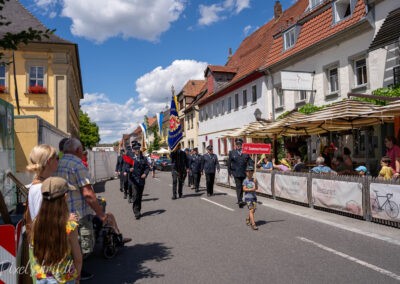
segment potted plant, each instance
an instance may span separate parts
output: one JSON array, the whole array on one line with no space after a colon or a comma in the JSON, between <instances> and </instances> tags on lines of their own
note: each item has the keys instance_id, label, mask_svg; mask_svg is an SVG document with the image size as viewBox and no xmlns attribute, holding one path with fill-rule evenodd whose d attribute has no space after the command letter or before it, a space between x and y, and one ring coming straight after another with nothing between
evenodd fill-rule
<instances>
[{"instance_id":1,"label":"potted plant","mask_svg":"<svg viewBox=\"0 0 400 284\"><path fill-rule=\"evenodd\" d=\"M28 91L29 93L36 94L43 94L47 93L47 92L46 88L43 87L39 85L35 85L33 86L29 86Z\"/></svg>"},{"instance_id":2,"label":"potted plant","mask_svg":"<svg viewBox=\"0 0 400 284\"><path fill-rule=\"evenodd\" d=\"M7 89L6 90L6 86L2 85L0 85L0 93L6 93Z\"/></svg>"}]
</instances>

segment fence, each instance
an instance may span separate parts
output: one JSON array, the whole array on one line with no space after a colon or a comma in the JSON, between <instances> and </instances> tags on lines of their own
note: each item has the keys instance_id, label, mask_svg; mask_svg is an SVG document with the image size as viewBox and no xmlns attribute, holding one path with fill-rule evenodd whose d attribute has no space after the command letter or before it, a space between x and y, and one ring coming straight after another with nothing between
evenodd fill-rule
<instances>
[{"instance_id":1,"label":"fence","mask_svg":"<svg viewBox=\"0 0 400 284\"><path fill-rule=\"evenodd\" d=\"M89 171L92 178L92 182L95 183L104 180L113 178L115 175L115 168L117 161L118 154L114 151L88 151L88 155Z\"/></svg>"},{"instance_id":2,"label":"fence","mask_svg":"<svg viewBox=\"0 0 400 284\"><path fill-rule=\"evenodd\" d=\"M288 172L279 172L275 171L269 172L261 170L256 172L256 176L259 185L258 194L272 198L289 202L351 217L379 223L395 227L400 228L400 216L399 212L400 202L400 183L382 181L371 177L349 176ZM222 167L216 178L217 184L225 186L232 187L230 178L226 167Z\"/></svg>"}]
</instances>

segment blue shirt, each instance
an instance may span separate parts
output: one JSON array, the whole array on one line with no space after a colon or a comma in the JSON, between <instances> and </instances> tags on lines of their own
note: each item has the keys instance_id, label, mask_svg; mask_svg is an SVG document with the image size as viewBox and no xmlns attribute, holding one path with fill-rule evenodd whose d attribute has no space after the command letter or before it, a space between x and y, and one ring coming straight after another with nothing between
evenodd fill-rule
<instances>
[{"instance_id":1,"label":"blue shirt","mask_svg":"<svg viewBox=\"0 0 400 284\"><path fill-rule=\"evenodd\" d=\"M328 173L332 172L332 169L330 167L323 165L319 165L315 167L310 170L311 173Z\"/></svg>"},{"instance_id":2,"label":"blue shirt","mask_svg":"<svg viewBox=\"0 0 400 284\"><path fill-rule=\"evenodd\" d=\"M254 189L256 186L254 180L254 178L248 179L249 178L245 178L245 180L243 182L243 186L247 188L248 189ZM256 192L254 191L250 192L245 192L244 198L246 199L244 200L256 200Z\"/></svg>"}]
</instances>

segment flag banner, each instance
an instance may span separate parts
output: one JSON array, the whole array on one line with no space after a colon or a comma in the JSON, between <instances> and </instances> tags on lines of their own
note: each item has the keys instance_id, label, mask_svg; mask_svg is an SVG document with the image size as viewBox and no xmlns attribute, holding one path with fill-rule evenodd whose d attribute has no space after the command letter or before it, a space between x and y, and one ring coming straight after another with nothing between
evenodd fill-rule
<instances>
[{"instance_id":1,"label":"flag banner","mask_svg":"<svg viewBox=\"0 0 400 284\"><path fill-rule=\"evenodd\" d=\"M170 114L169 123L168 140L168 144L170 149L172 150L176 147L183 136L182 131L182 127L179 119L175 96L173 96L171 101Z\"/></svg>"},{"instance_id":2,"label":"flag banner","mask_svg":"<svg viewBox=\"0 0 400 284\"><path fill-rule=\"evenodd\" d=\"M146 131L147 131L145 123L141 123L140 126L142 130L143 136L147 137L145 136L147 136L146 133L147 135Z\"/></svg>"},{"instance_id":3,"label":"flag banner","mask_svg":"<svg viewBox=\"0 0 400 284\"><path fill-rule=\"evenodd\" d=\"M161 112L159 113L157 113L157 120L158 124L159 132L160 137L162 137L162 129L163 117L163 113Z\"/></svg>"}]
</instances>

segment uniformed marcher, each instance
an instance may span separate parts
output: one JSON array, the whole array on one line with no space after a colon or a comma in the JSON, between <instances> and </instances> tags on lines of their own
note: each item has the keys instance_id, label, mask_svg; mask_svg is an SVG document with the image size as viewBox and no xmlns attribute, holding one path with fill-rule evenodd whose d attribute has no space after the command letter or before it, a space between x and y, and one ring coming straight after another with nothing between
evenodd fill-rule
<instances>
[{"instance_id":1,"label":"uniformed marcher","mask_svg":"<svg viewBox=\"0 0 400 284\"><path fill-rule=\"evenodd\" d=\"M210 145L208 146L207 147L207 153L203 155L202 164L201 168L204 173L206 177L207 196L211 196L214 194L213 192L216 169L219 173L220 169L220 165L219 164L217 155L213 153L213 147L214 146Z\"/></svg>"},{"instance_id":2,"label":"uniformed marcher","mask_svg":"<svg viewBox=\"0 0 400 284\"><path fill-rule=\"evenodd\" d=\"M241 138L235 139L235 150L229 151L228 165L228 172L229 176L233 176L234 177L237 196L237 204L241 209L246 204L243 200L243 181L246 176L246 169L247 165L252 165L254 164L252 160L248 154L242 154L242 147L243 141Z\"/></svg>"},{"instance_id":3,"label":"uniformed marcher","mask_svg":"<svg viewBox=\"0 0 400 284\"><path fill-rule=\"evenodd\" d=\"M117 158L117 161L115 170L116 176L117 174L120 180L120 191L123 192L124 190L124 183L126 179L126 176L123 175L123 167L124 163L123 156L125 153L124 149L122 149L120 150L120 154Z\"/></svg>"},{"instance_id":4,"label":"uniformed marcher","mask_svg":"<svg viewBox=\"0 0 400 284\"><path fill-rule=\"evenodd\" d=\"M189 168L189 172L188 170L187 174L184 179L184 181L187 175L188 184L188 187L191 187L193 183L192 180L193 177ZM191 157L190 150L189 148L185 148L184 151L186 155L188 164L190 168L190 164Z\"/></svg>"},{"instance_id":5,"label":"uniformed marcher","mask_svg":"<svg viewBox=\"0 0 400 284\"><path fill-rule=\"evenodd\" d=\"M137 142L132 144L132 148L134 155L133 157L134 161L132 166L130 167L129 180L133 187L132 201L133 205L132 209L136 219L140 219L141 215L141 209L142 197L145 184L145 180L147 176L150 171L150 167L147 159L140 150L141 144Z\"/></svg>"},{"instance_id":6,"label":"uniformed marcher","mask_svg":"<svg viewBox=\"0 0 400 284\"><path fill-rule=\"evenodd\" d=\"M190 170L193 177L193 181L195 192L199 192L199 188L202 171L201 173L202 160L202 156L199 154L198 153L198 148L194 148L193 150L193 154L191 155L190 166Z\"/></svg>"},{"instance_id":7,"label":"uniformed marcher","mask_svg":"<svg viewBox=\"0 0 400 284\"><path fill-rule=\"evenodd\" d=\"M128 178L129 174L129 170L133 163L133 160L134 154L130 145L129 145L127 146L126 147L126 153L123 157L124 161L123 168L123 174L125 178L124 189L124 199L127 199L129 195L129 197L128 201L131 202L132 200L132 185Z\"/></svg>"},{"instance_id":8,"label":"uniformed marcher","mask_svg":"<svg viewBox=\"0 0 400 284\"><path fill-rule=\"evenodd\" d=\"M187 157L184 151L181 150L181 148L180 144L178 144L174 151L172 151L170 155L172 164L172 170L171 175L172 173L173 184L172 189L173 193L172 198L173 200L177 199L177 194L178 192L178 197L181 198L183 194L182 192L184 180L186 175L189 170L189 165Z\"/></svg>"}]
</instances>

